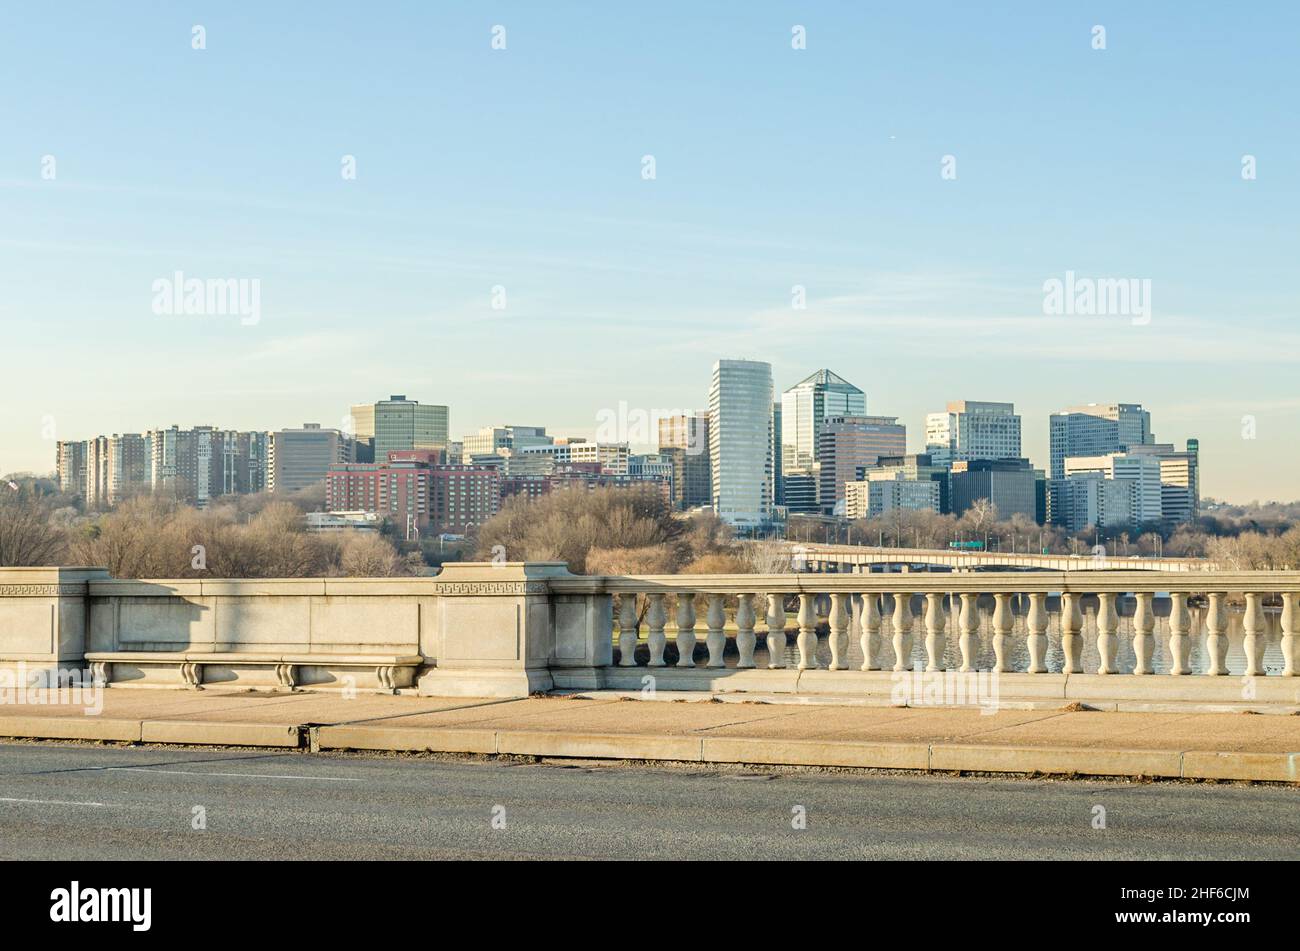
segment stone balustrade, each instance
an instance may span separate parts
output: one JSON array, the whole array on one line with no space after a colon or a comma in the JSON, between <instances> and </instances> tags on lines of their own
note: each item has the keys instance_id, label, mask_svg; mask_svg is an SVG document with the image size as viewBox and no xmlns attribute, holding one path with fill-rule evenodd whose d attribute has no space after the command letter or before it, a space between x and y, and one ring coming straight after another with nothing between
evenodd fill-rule
<instances>
[{"instance_id":1,"label":"stone balustrade","mask_svg":"<svg viewBox=\"0 0 1300 951\"><path fill-rule=\"evenodd\" d=\"M103 569L0 569L0 667L37 677L81 667L111 686L417 691L424 695L521 696L554 689L695 690L812 694L901 702L913 703L942 678L996 676L1000 695L1016 702L1196 703L1228 707L1300 705L1298 646L1300 572L1100 572L898 573L588 577L571 575L558 563L453 564L430 578L134 581L110 579Z\"/></svg>"},{"instance_id":2,"label":"stone balustrade","mask_svg":"<svg viewBox=\"0 0 1300 951\"><path fill-rule=\"evenodd\" d=\"M1300 608L1300 574L1291 572L1089 572L895 573L605 577L560 577L551 582L552 592L610 596L618 660L598 678L600 686L625 689L698 689L896 697L901 674L997 674L1004 694L1027 701L1050 700L1300 704ZM705 617L704 651L698 650L698 617ZM558 673L556 686L577 686ZM1229 663L1230 639L1238 651Z\"/></svg>"}]
</instances>

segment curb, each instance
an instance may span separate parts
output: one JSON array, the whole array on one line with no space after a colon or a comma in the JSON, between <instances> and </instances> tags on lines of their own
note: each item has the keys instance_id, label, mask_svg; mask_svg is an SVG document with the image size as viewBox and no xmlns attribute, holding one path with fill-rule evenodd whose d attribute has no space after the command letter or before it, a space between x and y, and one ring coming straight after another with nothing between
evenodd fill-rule
<instances>
[{"instance_id":1,"label":"curb","mask_svg":"<svg viewBox=\"0 0 1300 951\"><path fill-rule=\"evenodd\" d=\"M243 746L297 748L302 746L302 728L296 725L194 721L179 721L145 720L142 724L140 741L146 743Z\"/></svg>"},{"instance_id":2,"label":"curb","mask_svg":"<svg viewBox=\"0 0 1300 951\"><path fill-rule=\"evenodd\" d=\"M160 744L261 747L323 751L349 750L531 756L566 758L881 769L920 772L960 772L1164 778L1300 783L1300 752L1276 753L902 743L659 735L335 725L316 726L279 724L56 717L0 717L0 737L110 741Z\"/></svg>"},{"instance_id":3,"label":"curb","mask_svg":"<svg viewBox=\"0 0 1300 951\"><path fill-rule=\"evenodd\" d=\"M142 721L134 720L79 716L53 717L9 716L0 718L0 736L24 738L98 740L125 742L140 742L142 734Z\"/></svg>"},{"instance_id":4,"label":"curb","mask_svg":"<svg viewBox=\"0 0 1300 951\"><path fill-rule=\"evenodd\" d=\"M712 737L522 731L461 730L351 726L311 727L312 750L396 750L459 753L506 754L597 759L888 769L924 772L935 771L1261 781L1300 783L1300 753L1241 753L1237 752L1011 746L768 739L744 737Z\"/></svg>"}]
</instances>

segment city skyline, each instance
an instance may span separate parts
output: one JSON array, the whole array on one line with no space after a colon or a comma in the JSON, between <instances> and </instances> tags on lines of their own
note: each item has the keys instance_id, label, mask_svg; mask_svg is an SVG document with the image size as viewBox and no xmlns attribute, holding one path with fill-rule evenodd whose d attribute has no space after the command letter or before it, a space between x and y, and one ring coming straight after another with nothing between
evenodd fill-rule
<instances>
[{"instance_id":1,"label":"city skyline","mask_svg":"<svg viewBox=\"0 0 1300 951\"><path fill-rule=\"evenodd\" d=\"M1092 399L1139 400L1158 420L1163 441L1202 440L1205 495L1239 501L1295 498L1300 403L1288 374L1300 341L1292 272L1300 140L1289 99L1298 11L1278 6L1268 22L1208 9L1185 21L1108 2L1084 12L1023 6L995 30L981 11L947 3L926 19L897 10L796 10L761 4L743 19L669 3L653 18L621 10L430 10L356 23L351 6L323 3L306 20L292 11L26 9L21 27L0 31L0 57L15 74L43 77L4 107L8 146L0 157L0 322L5 327L0 423L0 470L49 470L55 441L189 421L243 429L340 422L321 411L396 392L453 407L461 433L523 417L575 435L594 432L598 410L620 405L703 408L708 372L718 354L770 361L778 391L828 363L864 389L872 407L907 422L912 450L924 415L961 396L1014 402L1025 420L1025 455L1046 461L1049 414ZM158 311L154 284L178 273L204 280L260 281L257 319ZM1150 281L1146 313L1130 317L1049 311L1044 285L1078 279ZM806 49L791 48L792 25L806 26ZM495 24L507 28L506 48L491 47ZM190 45L193 24L205 26L205 48ZM1094 24L1106 25L1106 48L1093 47Z\"/></svg>"},{"instance_id":2,"label":"city skyline","mask_svg":"<svg viewBox=\"0 0 1300 951\"><path fill-rule=\"evenodd\" d=\"M500 446L515 446L516 452L553 451L556 444L574 440L602 446L625 446L629 452L654 453L680 445L679 435L664 435L664 425L681 421L681 415L708 418L708 409L663 409L634 407L604 408L597 412L598 425L585 431L562 430L552 424L538 425L501 421L472 430L450 425L451 409L447 404L430 404L402 395L361 404L351 404L337 426L324 425L314 420L302 424L308 430L335 431L351 439L362 440L368 437L373 458L380 462L390 448L463 447L465 460L475 453L488 455ZM380 405L406 405L408 412L436 412L443 439L423 440L412 433L387 447L375 447L373 417L363 421L357 414ZM1093 423L1105 425L1105 412L1133 413L1137 417L1127 436L1137 444L1157 442L1151 430L1151 413L1140 404L1094 402L1061 409L1047 417L1051 439L1057 439L1057 422L1082 416ZM1009 443L1002 452L995 442L975 455L988 459L1008 459L1019 456L1034 462L1037 457L1021 449L1022 413L1015 412L1015 404L968 400L948 400L948 413L968 408L995 409L1015 421L1014 443ZM774 407L771 469L774 480L780 468L780 434L781 406L789 404L790 395L812 379L826 375L839 385L862 396L860 389L828 368L821 368L784 391L773 385ZM886 455L925 453L938 453L936 460L945 452L933 444L932 420L946 413L928 413L922 425L912 428L903 447L891 446ZM176 429L177 423L169 427L159 426L106 430L102 433L60 441L67 443L94 443L96 439L132 437ZM214 426L210 423L192 424L186 429L211 430L218 434L230 433L276 435L278 430L263 426L241 431L235 427ZM850 418L858 424L897 424L898 416L846 416L837 410L826 422L837 422L836 417ZM1088 445L1094 453L1122 451L1112 430L1112 445L1094 437ZM1057 478L1057 449L1053 442L1049 463L1039 466ZM1080 456L1089 455L1088 449L1065 454ZM692 452L708 452L708 446L697 446ZM305 431L296 427L278 427L279 430ZM723 358L721 362L756 362ZM893 428L907 430L905 421ZM516 433L515 439L506 438L506 433ZM757 365L770 366L766 361L757 361ZM1169 440L1160 440L1167 446L1174 446Z\"/></svg>"}]
</instances>

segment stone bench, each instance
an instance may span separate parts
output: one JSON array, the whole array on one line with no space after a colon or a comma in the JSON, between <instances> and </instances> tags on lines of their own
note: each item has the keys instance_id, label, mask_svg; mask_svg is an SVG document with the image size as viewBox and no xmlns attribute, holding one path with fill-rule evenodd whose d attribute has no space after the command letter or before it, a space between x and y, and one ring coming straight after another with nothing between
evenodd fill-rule
<instances>
[{"instance_id":1,"label":"stone bench","mask_svg":"<svg viewBox=\"0 0 1300 951\"><path fill-rule=\"evenodd\" d=\"M251 652L151 651L88 652L84 657L96 684L117 687L276 689L353 689L390 693L413 685L417 671L426 662L421 655Z\"/></svg>"}]
</instances>

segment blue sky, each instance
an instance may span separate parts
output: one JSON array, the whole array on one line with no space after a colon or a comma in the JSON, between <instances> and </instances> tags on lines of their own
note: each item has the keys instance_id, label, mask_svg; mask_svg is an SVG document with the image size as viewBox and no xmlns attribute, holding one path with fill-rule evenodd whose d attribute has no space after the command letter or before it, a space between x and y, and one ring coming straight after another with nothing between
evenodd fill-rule
<instances>
[{"instance_id":1,"label":"blue sky","mask_svg":"<svg viewBox=\"0 0 1300 951\"><path fill-rule=\"evenodd\" d=\"M175 423L258 429L340 421L349 405L396 393L450 405L455 435L497 422L546 425L558 434L593 434L602 408L704 406L711 363L721 356L770 360L780 390L825 365L867 390L869 412L900 416L920 449L924 415L957 398L1015 401L1024 418L1026 452L1046 467L1047 413L1078 402L1143 401L1162 442L1201 438L1204 493L1239 500L1300 497L1297 240L1300 205L1300 9L1293 4L1111 3L1040 4L728 3L446 3L355 4L7 3L0 16L0 471L53 468L54 441ZM1152 320L1142 326L1123 316L1044 316L1042 283L1066 274L1152 281ZM178 270L190 277L259 279L261 319L153 314L151 283ZM793 25L807 27L807 49L790 49ZM1242 180L1241 160L1255 155L1258 179ZM806 287L807 309L791 308L792 286ZM342 156L356 156L356 180L340 175ZM206 50L191 49L193 25L206 28ZM495 24L506 27L506 50L490 48ZM943 155L956 157L956 179L940 177ZM642 155L654 155L656 178L642 178ZM1096 24L1106 27L1106 50L1091 47ZM491 308L495 285L506 288L506 309ZM55 158L55 179L41 177L45 155Z\"/></svg>"}]
</instances>

